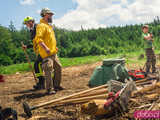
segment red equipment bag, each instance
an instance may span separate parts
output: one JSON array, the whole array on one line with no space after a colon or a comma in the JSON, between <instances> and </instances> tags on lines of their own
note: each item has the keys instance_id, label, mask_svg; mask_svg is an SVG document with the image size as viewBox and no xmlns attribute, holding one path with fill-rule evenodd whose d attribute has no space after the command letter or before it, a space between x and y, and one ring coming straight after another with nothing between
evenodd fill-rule
<instances>
[{"instance_id":1,"label":"red equipment bag","mask_svg":"<svg viewBox=\"0 0 160 120\"><path fill-rule=\"evenodd\" d=\"M4 82L4 78L3 75L0 75L0 82Z\"/></svg>"},{"instance_id":2,"label":"red equipment bag","mask_svg":"<svg viewBox=\"0 0 160 120\"><path fill-rule=\"evenodd\" d=\"M137 80L142 79L146 77L146 73L142 70L129 70L128 73L133 80Z\"/></svg>"}]
</instances>

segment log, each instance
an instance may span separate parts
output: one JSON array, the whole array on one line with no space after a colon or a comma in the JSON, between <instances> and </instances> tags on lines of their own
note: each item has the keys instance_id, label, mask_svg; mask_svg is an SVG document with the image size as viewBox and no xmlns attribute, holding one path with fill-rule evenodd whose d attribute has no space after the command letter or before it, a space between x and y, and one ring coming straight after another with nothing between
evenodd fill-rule
<instances>
[{"instance_id":1,"label":"log","mask_svg":"<svg viewBox=\"0 0 160 120\"><path fill-rule=\"evenodd\" d=\"M137 86L145 85L150 84L152 84L152 81L145 81L147 82L136 83Z\"/></svg>"},{"instance_id":2,"label":"log","mask_svg":"<svg viewBox=\"0 0 160 120\"><path fill-rule=\"evenodd\" d=\"M133 96L137 96L139 94L144 94L149 91L151 91L157 88L160 88L160 82L155 83L154 85L146 87L134 92L133 95Z\"/></svg>"},{"instance_id":3,"label":"log","mask_svg":"<svg viewBox=\"0 0 160 120\"><path fill-rule=\"evenodd\" d=\"M104 105L106 101L105 99L94 99L96 100L92 100L87 103L83 104L81 107L81 112L85 114L88 114L93 116L97 116L102 115L109 114L109 112L112 112L113 114L113 111L108 109L106 109L105 110Z\"/></svg>"},{"instance_id":4,"label":"log","mask_svg":"<svg viewBox=\"0 0 160 120\"><path fill-rule=\"evenodd\" d=\"M155 94L145 95L144 97L149 100L154 100L158 98L159 96L159 94L157 93L153 93Z\"/></svg>"},{"instance_id":5,"label":"log","mask_svg":"<svg viewBox=\"0 0 160 120\"><path fill-rule=\"evenodd\" d=\"M153 104L145 104L147 105L138 106L140 107L135 107L136 109L140 109L148 107L149 107Z\"/></svg>"},{"instance_id":6,"label":"log","mask_svg":"<svg viewBox=\"0 0 160 120\"><path fill-rule=\"evenodd\" d=\"M148 81L155 79L157 78L155 77L147 77L149 78L140 79L142 80L138 80L134 81L137 83L140 83Z\"/></svg>"},{"instance_id":7,"label":"log","mask_svg":"<svg viewBox=\"0 0 160 120\"><path fill-rule=\"evenodd\" d=\"M72 98L73 97L79 96L85 93L87 93L91 91L103 88L106 88L107 86L107 84L93 88L83 91L77 93L67 96L56 99L43 103L40 104L33 107L34 109L45 106L51 104L56 103L63 100Z\"/></svg>"},{"instance_id":8,"label":"log","mask_svg":"<svg viewBox=\"0 0 160 120\"><path fill-rule=\"evenodd\" d=\"M145 82L149 80L146 78L141 80L137 80L134 82L138 83Z\"/></svg>"}]
</instances>

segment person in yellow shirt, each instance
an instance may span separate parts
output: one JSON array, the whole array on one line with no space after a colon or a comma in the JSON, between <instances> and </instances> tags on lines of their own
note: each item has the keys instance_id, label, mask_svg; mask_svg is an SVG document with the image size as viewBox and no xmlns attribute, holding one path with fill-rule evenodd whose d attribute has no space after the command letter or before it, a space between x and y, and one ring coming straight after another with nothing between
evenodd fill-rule
<instances>
[{"instance_id":1,"label":"person in yellow shirt","mask_svg":"<svg viewBox=\"0 0 160 120\"><path fill-rule=\"evenodd\" d=\"M36 90L45 89L45 79L43 75L42 64L42 59L39 54L37 57L36 55L36 59L34 63L34 69L36 77L39 79L38 83L32 87ZM28 16L24 18L23 24L27 26L26 27L29 29L30 33L30 37L32 41L33 40L36 34L36 28L37 24L35 22L34 18L33 18L29 16ZM22 47L25 51L27 48L33 48L33 45L31 44L27 45L22 45Z\"/></svg>"},{"instance_id":2,"label":"person in yellow shirt","mask_svg":"<svg viewBox=\"0 0 160 120\"><path fill-rule=\"evenodd\" d=\"M56 40L55 35L53 30L53 26L50 25L51 22L52 24L52 17L54 14L51 10L47 8L43 8L40 14L42 18L37 26L36 31L36 35L34 41L33 39L34 51L37 53L41 56L43 60L42 63L42 67L44 71L45 75L46 85L46 92L47 94L51 94L56 93L56 91L64 89L60 86L61 78L61 74L62 68L61 70L61 65L56 54L57 54L58 49L56 46ZM52 75L54 71L54 79Z\"/></svg>"}]
</instances>

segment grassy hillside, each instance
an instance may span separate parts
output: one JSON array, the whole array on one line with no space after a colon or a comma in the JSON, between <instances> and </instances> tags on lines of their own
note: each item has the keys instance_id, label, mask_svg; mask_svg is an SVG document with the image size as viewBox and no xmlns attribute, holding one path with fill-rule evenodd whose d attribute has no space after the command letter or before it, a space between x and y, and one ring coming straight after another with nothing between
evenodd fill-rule
<instances>
[{"instance_id":1,"label":"grassy hillside","mask_svg":"<svg viewBox=\"0 0 160 120\"><path fill-rule=\"evenodd\" d=\"M78 57L70 58L60 58L61 63L63 67L75 66L76 65L88 64L96 62L101 61L104 59L113 58L125 58L126 60L126 64L131 64L129 65L137 64L141 66L145 63L145 58L141 59L137 58L141 55L140 54L144 53L144 51L137 51L139 52L134 52L123 54L111 54L107 55L93 56ZM29 67L28 63L20 63L22 64L17 64L6 66L1 66L0 69L0 74L15 74L17 72L24 72L31 71L30 67Z\"/></svg>"},{"instance_id":2,"label":"grassy hillside","mask_svg":"<svg viewBox=\"0 0 160 120\"><path fill-rule=\"evenodd\" d=\"M111 54L119 54L138 51L143 50L144 46L144 41L142 38L142 32L141 28L143 24L138 24L140 25L130 25L115 27L111 27L85 30L83 29L79 31L71 31L63 29L60 29L56 27L54 29L57 41L57 45L59 49L58 55L63 58L70 58L77 57L90 56L103 55L105 56ZM23 41L25 45L28 45L32 43L32 41L30 38L29 31L25 28L18 30L15 29L13 24L8 28L1 26L0 27L0 47L1 45L0 52L0 65L9 65L14 64L25 63L26 61L25 56L24 58L24 53L21 47L21 42ZM155 49L159 49L160 47L159 45L160 41L159 37L160 31L160 21L158 17L157 19L150 23L148 23L150 27L150 31L149 32L153 33L154 37L154 43ZM27 49L27 52L31 58L32 61L34 61L35 57L34 53L32 49Z\"/></svg>"}]
</instances>

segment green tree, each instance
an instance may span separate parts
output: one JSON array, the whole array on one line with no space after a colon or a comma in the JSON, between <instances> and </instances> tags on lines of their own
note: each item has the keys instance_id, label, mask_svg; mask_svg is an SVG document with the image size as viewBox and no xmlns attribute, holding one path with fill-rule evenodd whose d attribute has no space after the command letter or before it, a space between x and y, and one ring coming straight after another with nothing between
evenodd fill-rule
<instances>
[{"instance_id":1,"label":"green tree","mask_svg":"<svg viewBox=\"0 0 160 120\"><path fill-rule=\"evenodd\" d=\"M1 56L0 65L8 65L13 63L11 57L10 59L11 53L11 52L15 50L14 45L11 40L11 35L8 29L4 27L0 26L0 39L1 37L0 42L0 47L1 45L0 50L1 55L0 53Z\"/></svg>"}]
</instances>

